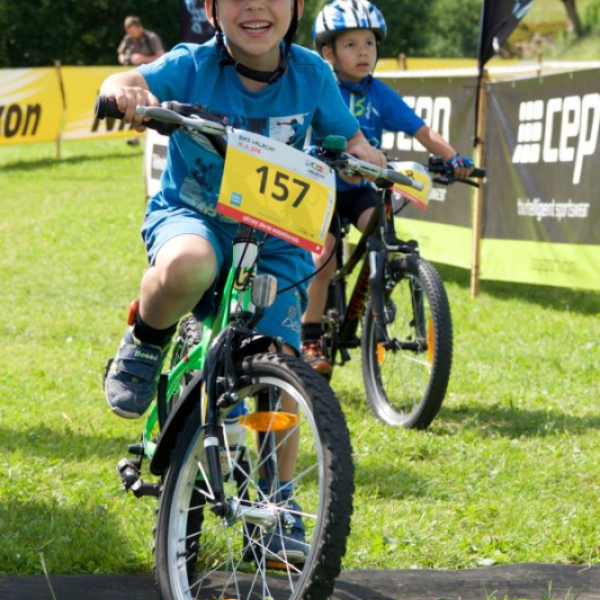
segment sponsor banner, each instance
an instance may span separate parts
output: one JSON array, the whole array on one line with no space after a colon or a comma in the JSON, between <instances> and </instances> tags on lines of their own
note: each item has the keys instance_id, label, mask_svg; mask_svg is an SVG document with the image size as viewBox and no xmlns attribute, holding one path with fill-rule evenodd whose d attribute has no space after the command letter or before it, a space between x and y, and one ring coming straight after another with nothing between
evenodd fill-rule
<instances>
[{"instance_id":1,"label":"sponsor banner","mask_svg":"<svg viewBox=\"0 0 600 600\"><path fill-rule=\"evenodd\" d=\"M476 85L476 79L472 77L414 79L390 76L383 73L377 77L400 94L408 105L434 130L441 134L459 153L469 156L473 145L474 126L472 116L474 108ZM427 222L440 223L471 228L471 209L472 187L460 184L448 187L435 184L429 199L429 208L425 211L411 205L402 211L401 217ZM382 148L389 157L405 161L414 161L426 164L429 158L429 153L417 140L405 134L389 132L383 135Z\"/></svg>"},{"instance_id":2,"label":"sponsor banner","mask_svg":"<svg viewBox=\"0 0 600 600\"><path fill-rule=\"evenodd\" d=\"M471 230L466 228L434 223L422 222L412 219L396 219L396 227L397 237L405 241L416 240L419 245L421 256L427 260L433 262L469 269L471 264L471 251L472 241ZM360 232L352 227L349 238L350 243L357 244L360 238Z\"/></svg>"},{"instance_id":3,"label":"sponsor banner","mask_svg":"<svg viewBox=\"0 0 600 600\"><path fill-rule=\"evenodd\" d=\"M600 197L595 179L600 161L600 72L593 70L497 84L490 87L487 139L495 142L487 144L487 165L494 178L486 188L483 230L483 238L536 241L544 243L594 245L600 243Z\"/></svg>"},{"instance_id":4,"label":"sponsor banner","mask_svg":"<svg viewBox=\"0 0 600 600\"><path fill-rule=\"evenodd\" d=\"M208 21L203 0L180 0L180 36L182 42L189 42L201 44L213 37L214 33L214 29Z\"/></svg>"},{"instance_id":5,"label":"sponsor banner","mask_svg":"<svg viewBox=\"0 0 600 600\"><path fill-rule=\"evenodd\" d=\"M516 240L502 240L484 239L481 243L481 279L489 279L493 280L594 290L600 290L600 245L558 244Z\"/></svg>"},{"instance_id":6,"label":"sponsor banner","mask_svg":"<svg viewBox=\"0 0 600 600\"><path fill-rule=\"evenodd\" d=\"M58 74L55 68L27 68L23 69L0 69L0 145L22 144L29 142L44 142L56 140L59 134L64 110Z\"/></svg>"},{"instance_id":7,"label":"sponsor banner","mask_svg":"<svg viewBox=\"0 0 600 600\"><path fill-rule=\"evenodd\" d=\"M119 120L111 119L100 120L95 118L94 113L95 103L101 84L107 77L115 72L129 70L129 66L122 68L113 66L93 67L78 67L62 66L61 70L67 113L62 138L66 140L111 136L124 137L140 135L128 125Z\"/></svg>"}]
</instances>

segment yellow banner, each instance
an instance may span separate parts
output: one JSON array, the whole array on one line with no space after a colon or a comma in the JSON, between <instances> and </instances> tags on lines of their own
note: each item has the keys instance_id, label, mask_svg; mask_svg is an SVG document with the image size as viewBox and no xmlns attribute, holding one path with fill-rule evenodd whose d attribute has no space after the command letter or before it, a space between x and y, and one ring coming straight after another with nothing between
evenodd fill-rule
<instances>
[{"instance_id":1,"label":"yellow banner","mask_svg":"<svg viewBox=\"0 0 600 600\"><path fill-rule=\"evenodd\" d=\"M67 116L64 126L62 138L66 140L111 136L126 137L140 134L121 121L113 119L99 120L94 117L94 108L99 89L103 81L110 75L116 72L130 69L113 66L99 67L80 67L62 66L61 71L66 101Z\"/></svg>"},{"instance_id":2,"label":"yellow banner","mask_svg":"<svg viewBox=\"0 0 600 600\"><path fill-rule=\"evenodd\" d=\"M59 134L63 113L63 104L57 71L53 68L26 68L22 69L0 69L0 145L13 145L31 142L44 142L56 140Z\"/></svg>"}]
</instances>

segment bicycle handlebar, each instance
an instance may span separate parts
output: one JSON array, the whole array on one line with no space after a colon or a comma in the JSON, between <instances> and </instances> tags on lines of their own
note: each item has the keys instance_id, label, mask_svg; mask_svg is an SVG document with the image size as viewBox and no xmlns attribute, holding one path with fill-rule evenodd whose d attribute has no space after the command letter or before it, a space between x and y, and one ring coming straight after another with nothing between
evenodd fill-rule
<instances>
[{"instance_id":1,"label":"bicycle handlebar","mask_svg":"<svg viewBox=\"0 0 600 600\"><path fill-rule=\"evenodd\" d=\"M170 135L179 127L204 134L224 155L225 147L224 137L227 132L227 126L212 114L201 107L171 101L162 103L161 106L137 106L135 114L149 118L142 124L164 135ZM338 152L333 154L325 153L318 157L334 168L350 176L360 176L374 181L378 187L387 187L394 184L404 185L420 191L424 188L424 184L392 169L384 168L360 159L348 153ZM125 115L119 108L115 99L99 95L95 107L95 115L100 119L110 118L123 119ZM472 174L473 177L485 177L485 171L475 169L483 175ZM439 170L442 174L447 175L446 171Z\"/></svg>"},{"instance_id":2,"label":"bicycle handlebar","mask_svg":"<svg viewBox=\"0 0 600 600\"><path fill-rule=\"evenodd\" d=\"M340 162L341 170L348 175L360 175L369 178L374 179L376 185L380 184L384 181L393 184L408 186L420 191L424 189L424 184L392 169L380 167L374 164L361 160L350 154L344 153ZM331 166L336 166L337 161L333 161ZM385 185L379 185L379 187L385 187Z\"/></svg>"}]
</instances>

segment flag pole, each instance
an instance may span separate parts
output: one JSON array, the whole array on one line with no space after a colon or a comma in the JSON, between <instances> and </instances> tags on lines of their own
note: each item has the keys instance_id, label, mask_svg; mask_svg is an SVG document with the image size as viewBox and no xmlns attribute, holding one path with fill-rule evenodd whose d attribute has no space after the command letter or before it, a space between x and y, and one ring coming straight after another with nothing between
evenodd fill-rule
<instances>
[{"instance_id":1,"label":"flag pole","mask_svg":"<svg viewBox=\"0 0 600 600\"><path fill-rule=\"evenodd\" d=\"M480 181L479 187L475 188L473 199L472 234L471 279L471 297L475 298L479 293L480 257L480 252L483 218L484 181ZM478 77L476 126L475 139L474 159L476 165L481 165L485 164L485 136L487 120L487 86L489 79L487 71L483 70L482 75Z\"/></svg>"}]
</instances>

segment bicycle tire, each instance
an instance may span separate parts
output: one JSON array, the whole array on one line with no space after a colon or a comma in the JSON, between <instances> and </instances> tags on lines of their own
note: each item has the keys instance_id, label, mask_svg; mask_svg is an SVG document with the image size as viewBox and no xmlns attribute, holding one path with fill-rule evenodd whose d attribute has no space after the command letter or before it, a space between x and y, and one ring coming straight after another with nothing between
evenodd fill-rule
<instances>
[{"instance_id":1,"label":"bicycle tire","mask_svg":"<svg viewBox=\"0 0 600 600\"><path fill-rule=\"evenodd\" d=\"M192 315L189 315L180 321L171 357L170 365L172 369L176 365L188 355L192 348L200 343L202 339L203 323L199 321ZM185 372L180 382L179 389L176 393L172 395L167 404L167 414L168 414L185 388L191 381L196 373L194 369Z\"/></svg>"},{"instance_id":2,"label":"bicycle tire","mask_svg":"<svg viewBox=\"0 0 600 600\"><path fill-rule=\"evenodd\" d=\"M370 300L364 318L361 344L363 377L368 403L379 420L393 426L402 426L408 429L426 429L437 415L445 397L451 373L453 342L452 323L449 302L443 282L436 270L429 262L417 256L394 257L388 264L388 277L396 282L386 296L386 317L388 333L397 344L397 350L385 350L375 340L375 323Z\"/></svg>"},{"instance_id":3,"label":"bicycle tire","mask_svg":"<svg viewBox=\"0 0 600 600\"><path fill-rule=\"evenodd\" d=\"M354 488L352 454L349 434L339 402L326 382L300 359L268 353L246 358L238 367L240 376L235 391L246 402L251 414L265 398L272 398L283 390L294 397L298 405L300 439L294 484L294 498L301 507L309 550L303 565L280 564L278 572L267 567L269 556L263 549L265 528L255 527L245 520L251 509L270 507L279 520L283 504L263 494L257 486L258 464L266 471L267 459L276 461L277 448L267 457L260 454L267 445L252 443L230 447L227 460L231 476L223 478L227 498L245 497L244 512L226 520L217 517L207 506L194 506L193 492L201 487L203 450L203 430L190 420L180 434L161 488L154 541L155 565L158 587L162 600L189 600L197 598L249 600L268 597L279 600L325 600L332 595L335 579L339 574L349 532ZM247 461L242 468L237 462L242 457Z\"/></svg>"}]
</instances>

